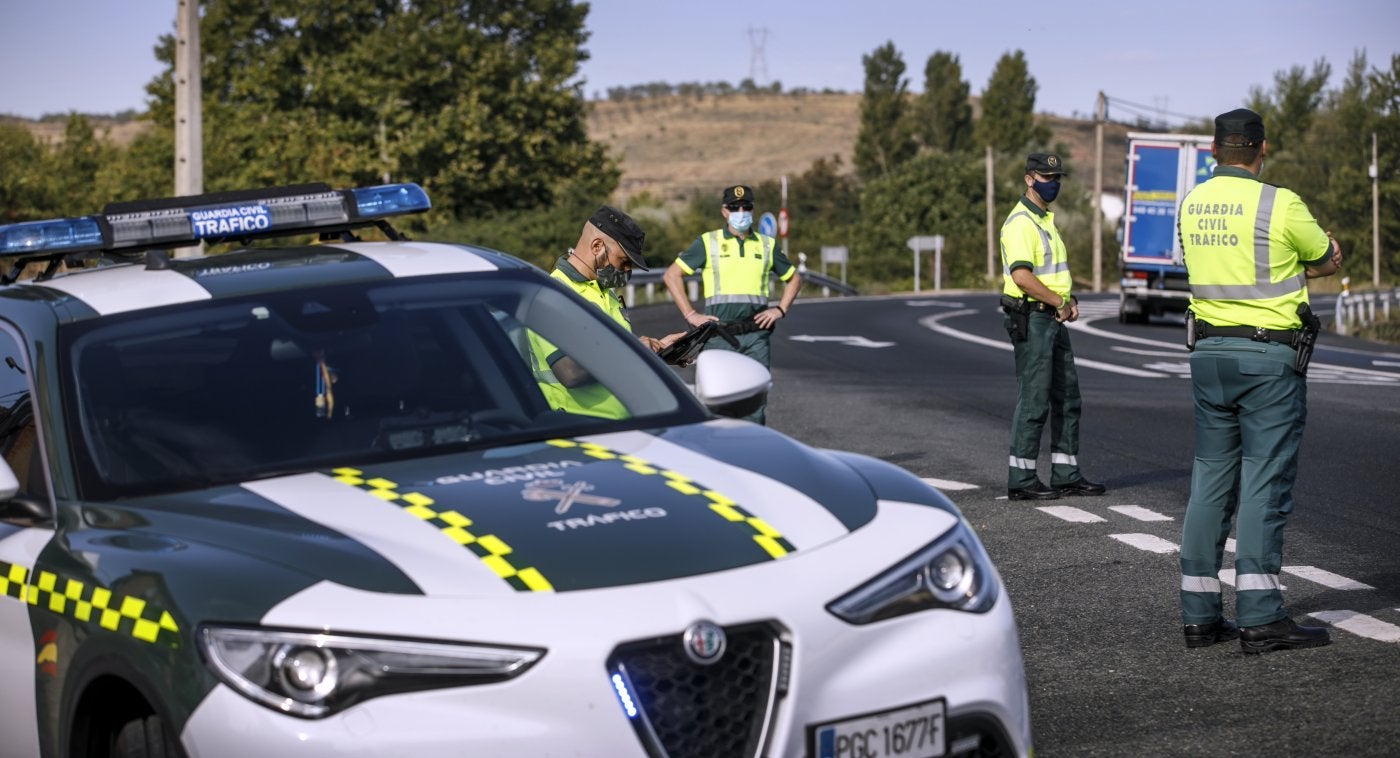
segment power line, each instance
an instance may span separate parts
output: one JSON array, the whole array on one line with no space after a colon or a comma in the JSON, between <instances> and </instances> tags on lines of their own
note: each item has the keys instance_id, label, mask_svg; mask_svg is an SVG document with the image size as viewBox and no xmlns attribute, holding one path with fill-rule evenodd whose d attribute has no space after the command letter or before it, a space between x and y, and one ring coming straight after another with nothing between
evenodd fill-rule
<instances>
[{"instance_id":1,"label":"power line","mask_svg":"<svg viewBox=\"0 0 1400 758\"><path fill-rule=\"evenodd\" d=\"M751 54L749 78L758 86L766 84L768 76L766 62L766 53L765 48L768 31L767 27L755 28L751 26L747 30L751 50Z\"/></svg>"}]
</instances>

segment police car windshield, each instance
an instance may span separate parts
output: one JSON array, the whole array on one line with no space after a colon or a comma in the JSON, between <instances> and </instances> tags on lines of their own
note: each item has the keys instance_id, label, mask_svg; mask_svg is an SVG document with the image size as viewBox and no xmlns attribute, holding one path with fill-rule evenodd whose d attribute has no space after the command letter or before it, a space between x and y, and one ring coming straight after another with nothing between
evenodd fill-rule
<instances>
[{"instance_id":1,"label":"police car windshield","mask_svg":"<svg viewBox=\"0 0 1400 758\"><path fill-rule=\"evenodd\" d=\"M61 330L65 408L83 497L97 500L181 490L356 463L698 420L706 415L672 373L646 353L637 340L570 295L529 275L501 274L351 284L226 298L80 321Z\"/></svg>"}]
</instances>

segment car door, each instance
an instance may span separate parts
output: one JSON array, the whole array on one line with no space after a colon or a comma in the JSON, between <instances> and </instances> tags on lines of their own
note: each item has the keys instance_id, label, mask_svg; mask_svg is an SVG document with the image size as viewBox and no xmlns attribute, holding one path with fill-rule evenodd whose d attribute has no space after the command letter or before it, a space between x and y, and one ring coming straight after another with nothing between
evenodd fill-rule
<instances>
[{"instance_id":1,"label":"car door","mask_svg":"<svg viewBox=\"0 0 1400 758\"><path fill-rule=\"evenodd\" d=\"M40 552L51 540L54 533L52 522L27 518L28 509L7 508L0 503L0 735L0 758L31 758L40 754L36 701L36 679L41 676L57 676L57 640L34 635L29 597L32 572ZM30 402L32 390L27 357L14 333L0 326L0 453L20 484L19 496L48 502L39 443Z\"/></svg>"}]
</instances>

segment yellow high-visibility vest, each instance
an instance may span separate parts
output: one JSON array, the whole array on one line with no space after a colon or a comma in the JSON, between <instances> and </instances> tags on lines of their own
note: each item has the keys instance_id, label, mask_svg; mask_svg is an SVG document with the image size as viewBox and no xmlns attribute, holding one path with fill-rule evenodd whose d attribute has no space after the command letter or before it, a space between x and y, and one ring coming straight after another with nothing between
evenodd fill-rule
<instances>
[{"instance_id":1,"label":"yellow high-visibility vest","mask_svg":"<svg viewBox=\"0 0 1400 758\"><path fill-rule=\"evenodd\" d=\"M535 378L550 407L571 413L617 419L627 418L629 414L620 401L603 385L595 382L571 388L564 385L555 377L549 359L559 352L555 346L531 330L528 334ZM582 298L598 308L630 332L631 327L620 299L612 291L600 288L595 280L575 281L557 267L550 276L562 282Z\"/></svg>"},{"instance_id":2,"label":"yellow high-visibility vest","mask_svg":"<svg viewBox=\"0 0 1400 758\"><path fill-rule=\"evenodd\" d=\"M1054 225L1054 214L1048 211L1042 216L1033 213L1020 201L1004 221L1000 235L1000 246L1003 269L1003 294L1018 298L1024 297L1025 293L1016 285L1011 276L1011 264L1020 261L1030 262L1032 273L1050 290L1066 300L1071 296L1072 280L1067 258L1067 250Z\"/></svg>"},{"instance_id":3,"label":"yellow high-visibility vest","mask_svg":"<svg viewBox=\"0 0 1400 758\"><path fill-rule=\"evenodd\" d=\"M1213 177L1195 187L1184 199L1178 215L1178 232L1192 293L1191 308L1199 320L1218 326L1248 326L1279 330L1296 329L1302 324L1296 309L1308 300L1303 261L1316 261L1329 253L1330 241L1295 192L1263 183L1245 170L1220 166Z\"/></svg>"}]
</instances>

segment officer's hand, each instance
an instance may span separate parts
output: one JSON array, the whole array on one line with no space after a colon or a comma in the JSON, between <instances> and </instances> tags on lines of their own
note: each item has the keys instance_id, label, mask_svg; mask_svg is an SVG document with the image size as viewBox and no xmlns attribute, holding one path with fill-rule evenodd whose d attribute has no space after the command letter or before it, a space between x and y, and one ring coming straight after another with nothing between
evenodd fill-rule
<instances>
[{"instance_id":1,"label":"officer's hand","mask_svg":"<svg viewBox=\"0 0 1400 758\"><path fill-rule=\"evenodd\" d=\"M655 353L660 351L665 345L663 341L642 335L638 335L638 339L650 350Z\"/></svg>"},{"instance_id":2,"label":"officer's hand","mask_svg":"<svg viewBox=\"0 0 1400 758\"><path fill-rule=\"evenodd\" d=\"M686 332L676 332L665 336L658 341L661 349L668 347L686 334Z\"/></svg>"},{"instance_id":3,"label":"officer's hand","mask_svg":"<svg viewBox=\"0 0 1400 758\"><path fill-rule=\"evenodd\" d=\"M772 329L777 320L785 316L779 307L774 306L761 311L754 315L753 320L762 329Z\"/></svg>"},{"instance_id":4,"label":"officer's hand","mask_svg":"<svg viewBox=\"0 0 1400 758\"><path fill-rule=\"evenodd\" d=\"M709 321L715 321L719 319L715 316L692 310L685 317L686 323L692 327L698 327Z\"/></svg>"}]
</instances>

